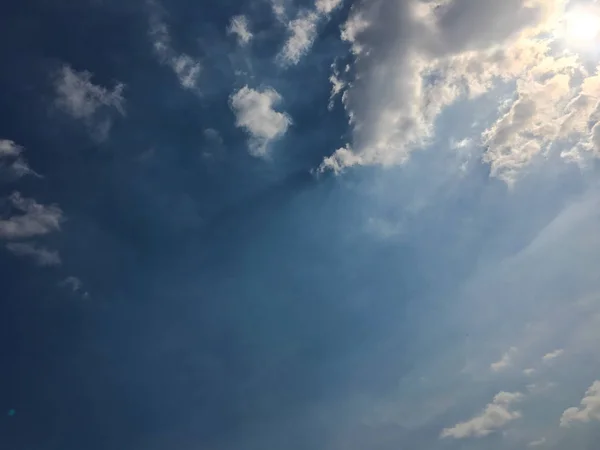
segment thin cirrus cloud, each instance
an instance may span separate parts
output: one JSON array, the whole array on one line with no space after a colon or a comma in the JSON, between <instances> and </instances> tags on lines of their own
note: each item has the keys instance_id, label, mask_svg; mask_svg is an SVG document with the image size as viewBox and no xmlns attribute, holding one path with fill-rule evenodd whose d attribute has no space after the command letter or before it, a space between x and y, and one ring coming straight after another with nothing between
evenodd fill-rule
<instances>
[{"instance_id":1,"label":"thin cirrus cloud","mask_svg":"<svg viewBox=\"0 0 600 450\"><path fill-rule=\"evenodd\" d=\"M252 155L262 157L267 155L272 142L282 137L286 132L291 123L291 119L285 112L281 112L274 109L277 104L281 102L282 98L274 89L268 88L257 90L244 86L230 97L231 108L236 117L236 126L244 129L249 135L249 148Z\"/></svg>"},{"instance_id":2,"label":"thin cirrus cloud","mask_svg":"<svg viewBox=\"0 0 600 450\"><path fill-rule=\"evenodd\" d=\"M6 248L15 255L19 257L32 259L38 266L57 266L61 264L61 259L59 253L56 251L49 250L43 247L39 247L30 242L13 242L6 244Z\"/></svg>"},{"instance_id":3,"label":"thin cirrus cloud","mask_svg":"<svg viewBox=\"0 0 600 450\"><path fill-rule=\"evenodd\" d=\"M64 218L62 210L57 205L43 205L30 198L24 198L19 192L15 192L7 199L13 208L20 212L0 221L0 238L8 240L26 238L43 235L59 230Z\"/></svg>"},{"instance_id":4,"label":"thin cirrus cloud","mask_svg":"<svg viewBox=\"0 0 600 450\"><path fill-rule=\"evenodd\" d=\"M520 393L499 392L494 398L485 408L482 413L474 417L467 421L459 423L452 427L444 429L441 434L441 438L452 438L456 439L471 438L481 438L501 429L506 425L522 416L520 411L511 410L511 405L516 402L520 401L524 396Z\"/></svg>"},{"instance_id":5,"label":"thin cirrus cloud","mask_svg":"<svg viewBox=\"0 0 600 450\"><path fill-rule=\"evenodd\" d=\"M181 87L187 90L194 91L198 91L198 84L202 69L201 61L185 53L177 52L173 46L172 39L169 29L163 18L163 12L159 3L153 0L149 0L147 3L150 10L150 24L149 33L154 50L160 62L169 67L176 75Z\"/></svg>"},{"instance_id":6,"label":"thin cirrus cloud","mask_svg":"<svg viewBox=\"0 0 600 450\"><path fill-rule=\"evenodd\" d=\"M106 139L109 135L115 113L122 116L125 114L124 106L125 100L123 96L124 84L117 82L112 89L96 84L92 81L93 75L87 71L78 71L65 64L54 76L54 85L56 97L55 102L56 106L67 114L75 119L83 121L97 139L102 140Z\"/></svg>"},{"instance_id":7,"label":"thin cirrus cloud","mask_svg":"<svg viewBox=\"0 0 600 450\"><path fill-rule=\"evenodd\" d=\"M13 141L10 140L0 139L0 180L5 181L12 181L27 175L33 175L39 177L41 176L31 169L22 154L24 149Z\"/></svg>"},{"instance_id":8,"label":"thin cirrus cloud","mask_svg":"<svg viewBox=\"0 0 600 450\"><path fill-rule=\"evenodd\" d=\"M482 159L490 166L492 175L512 184L518 179L519 173L539 155L551 148L560 149L563 157L571 160L596 154L599 147L600 125L596 126L597 97L600 92L599 74L595 71L588 72L576 54L555 50L562 46L555 31L568 4L567 0L497 1L493 0L440 2L377 0L356 4L342 29L342 38L349 44L354 55L353 70L356 74L345 93L344 104L354 129L352 139L344 146L323 161L320 170L340 171L352 165L393 165L406 163L413 151L429 146L441 137L436 126L437 119L451 107L456 108L487 96L496 88L515 82L517 94L506 109L499 109L496 118L474 137L484 152Z\"/></svg>"}]
</instances>

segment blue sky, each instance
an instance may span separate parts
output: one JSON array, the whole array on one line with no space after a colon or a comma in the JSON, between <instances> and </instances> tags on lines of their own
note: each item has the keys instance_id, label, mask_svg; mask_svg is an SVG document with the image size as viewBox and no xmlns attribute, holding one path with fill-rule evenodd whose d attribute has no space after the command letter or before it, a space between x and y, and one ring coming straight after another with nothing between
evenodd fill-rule
<instances>
[{"instance_id":1,"label":"blue sky","mask_svg":"<svg viewBox=\"0 0 600 450\"><path fill-rule=\"evenodd\" d=\"M0 282L0 448L57 450L336 449L593 450L600 438L600 277L600 177L597 160L600 150L600 4L591 0L235 0L207 3L178 0L83 0L78 2L33 0L0 3Z\"/></svg>"}]
</instances>

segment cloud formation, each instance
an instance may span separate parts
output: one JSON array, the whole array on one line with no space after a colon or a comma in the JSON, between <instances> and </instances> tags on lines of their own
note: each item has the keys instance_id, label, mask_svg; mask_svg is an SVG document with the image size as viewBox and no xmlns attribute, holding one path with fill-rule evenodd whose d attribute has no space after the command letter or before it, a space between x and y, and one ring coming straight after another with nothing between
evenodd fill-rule
<instances>
[{"instance_id":1,"label":"cloud formation","mask_svg":"<svg viewBox=\"0 0 600 450\"><path fill-rule=\"evenodd\" d=\"M89 127L96 137L102 140L108 136L112 123L113 112L115 111L121 115L125 115L124 108L125 101L123 96L124 84L118 83L111 89L92 83L92 73L85 71L77 71L65 64L54 76L54 86L56 95L55 104L63 111L75 119L81 120Z\"/></svg>"},{"instance_id":2,"label":"cloud formation","mask_svg":"<svg viewBox=\"0 0 600 450\"><path fill-rule=\"evenodd\" d=\"M36 172L31 169L22 155L23 151L23 147L19 146L10 140L0 139L0 180L7 181L12 181L26 175L34 175L40 177Z\"/></svg>"},{"instance_id":3,"label":"cloud formation","mask_svg":"<svg viewBox=\"0 0 600 450\"><path fill-rule=\"evenodd\" d=\"M49 250L43 247L38 247L34 244L29 242L13 242L6 244L6 248L12 253L19 257L31 258L38 266L57 266L61 264L61 259L58 252Z\"/></svg>"},{"instance_id":4,"label":"cloud formation","mask_svg":"<svg viewBox=\"0 0 600 450\"><path fill-rule=\"evenodd\" d=\"M588 389L583 399L581 400L580 407L571 407L564 411L560 420L560 425L567 428L576 422L588 423L594 420L600 421L600 381L595 381Z\"/></svg>"},{"instance_id":5,"label":"cloud formation","mask_svg":"<svg viewBox=\"0 0 600 450\"><path fill-rule=\"evenodd\" d=\"M331 12L341 5L342 0L317 0L315 4L314 10L302 9L295 18L287 24L288 33L288 37L281 51L278 56L279 61L284 65L296 65L300 60L312 47L318 33L318 26L320 22L326 20Z\"/></svg>"},{"instance_id":6,"label":"cloud formation","mask_svg":"<svg viewBox=\"0 0 600 450\"><path fill-rule=\"evenodd\" d=\"M148 3L150 10L150 29L149 33L153 43L154 50L158 57L161 63L171 68L177 77L180 84L184 89L191 90L196 90L202 67L200 60L193 57L185 53L177 53L173 47L172 41L168 26L163 20L162 10L159 4L153 0L149 0Z\"/></svg>"},{"instance_id":7,"label":"cloud formation","mask_svg":"<svg viewBox=\"0 0 600 450\"><path fill-rule=\"evenodd\" d=\"M576 53L557 51L561 44L555 31L567 4L566 0L512 0L504 2L489 0L470 2L464 0L408 1L377 0L356 2L342 30L342 38L349 43L354 56L353 69L355 76L344 96L344 104L354 130L351 142L324 160L319 170L339 170L352 165L392 165L405 163L412 152L433 144L441 137L436 134L436 119L450 107L457 108L468 102L515 83L518 92L506 111L503 106L498 119L486 129L476 141L484 150L484 162L490 164L493 175L510 182L539 154L543 154L558 142L570 148L564 155L580 154L586 150L596 151L594 136L600 136L600 125L594 131L586 126L596 109L598 95L596 74L588 75ZM578 142L578 138L584 139L572 150L569 142Z\"/></svg>"},{"instance_id":8,"label":"cloud formation","mask_svg":"<svg viewBox=\"0 0 600 450\"><path fill-rule=\"evenodd\" d=\"M542 357L542 360L545 362L549 362L561 356L564 352L564 350L562 349L558 349L554 351L546 354Z\"/></svg>"},{"instance_id":9,"label":"cloud formation","mask_svg":"<svg viewBox=\"0 0 600 450\"><path fill-rule=\"evenodd\" d=\"M506 369L512 365L514 357L518 351L516 347L512 347L505 353L504 353L500 360L491 364L490 368L493 372L497 372Z\"/></svg>"},{"instance_id":10,"label":"cloud formation","mask_svg":"<svg viewBox=\"0 0 600 450\"><path fill-rule=\"evenodd\" d=\"M235 36L237 40L239 45L243 46L248 44L252 40L253 36L249 29L249 22L247 18L243 15L239 15L231 18L230 23L227 29L227 33Z\"/></svg>"},{"instance_id":11,"label":"cloud formation","mask_svg":"<svg viewBox=\"0 0 600 450\"><path fill-rule=\"evenodd\" d=\"M14 208L23 214L14 215L8 218L0 220L0 238L10 240L14 239L29 238L34 236L43 235L59 230L61 224L64 219L62 210L58 207L54 205L45 206L38 203L35 200L22 197L20 193L15 192L7 199Z\"/></svg>"},{"instance_id":12,"label":"cloud formation","mask_svg":"<svg viewBox=\"0 0 600 450\"><path fill-rule=\"evenodd\" d=\"M277 111L273 108L281 101L281 97L273 88L266 88L262 90L257 90L244 86L230 97L231 108L236 117L236 126L245 129L250 135L249 145L251 154L255 156L266 156L269 146L273 141L282 137L286 132L292 120L286 113Z\"/></svg>"},{"instance_id":13,"label":"cloud formation","mask_svg":"<svg viewBox=\"0 0 600 450\"><path fill-rule=\"evenodd\" d=\"M520 393L499 392L494 398L492 402L487 405L481 414L467 421L457 424L453 427L444 429L441 434L441 438L451 438L458 439L474 437L478 438L486 436L500 429L509 423L521 417L520 411L510 411L511 404L520 401L524 396Z\"/></svg>"}]
</instances>

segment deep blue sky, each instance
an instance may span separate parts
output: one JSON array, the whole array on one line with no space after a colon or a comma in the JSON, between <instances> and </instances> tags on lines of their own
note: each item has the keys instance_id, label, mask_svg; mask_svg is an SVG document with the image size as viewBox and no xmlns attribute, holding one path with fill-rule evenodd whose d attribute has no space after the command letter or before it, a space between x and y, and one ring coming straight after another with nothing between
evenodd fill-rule
<instances>
[{"instance_id":1,"label":"deep blue sky","mask_svg":"<svg viewBox=\"0 0 600 450\"><path fill-rule=\"evenodd\" d=\"M32 0L0 3L0 450L382 449L595 449L600 435L600 366L597 353L600 325L597 155L600 149L595 71L600 23L580 18L597 14L591 1L524 2L387 0L335 1L228 0L217 2L182 0Z\"/></svg>"}]
</instances>

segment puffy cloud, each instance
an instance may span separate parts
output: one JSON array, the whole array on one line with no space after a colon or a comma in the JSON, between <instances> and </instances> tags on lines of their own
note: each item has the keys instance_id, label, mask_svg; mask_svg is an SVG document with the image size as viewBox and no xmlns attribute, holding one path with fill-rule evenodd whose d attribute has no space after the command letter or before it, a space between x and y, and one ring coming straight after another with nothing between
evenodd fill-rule
<instances>
[{"instance_id":1,"label":"puffy cloud","mask_svg":"<svg viewBox=\"0 0 600 450\"><path fill-rule=\"evenodd\" d=\"M40 177L37 173L30 168L26 161L22 156L23 148L12 141L0 139L0 179L4 179L8 181L19 178L26 175L34 175Z\"/></svg>"},{"instance_id":2,"label":"puffy cloud","mask_svg":"<svg viewBox=\"0 0 600 450\"><path fill-rule=\"evenodd\" d=\"M281 51L278 56L279 61L284 65L292 65L297 64L300 60L311 48L317 36L317 29L320 22L327 19L329 14L343 3L341 0L317 0L315 6L314 10L310 10L304 9L299 12L296 18L287 24L288 32L288 37Z\"/></svg>"},{"instance_id":3,"label":"puffy cloud","mask_svg":"<svg viewBox=\"0 0 600 450\"><path fill-rule=\"evenodd\" d=\"M490 369L495 372L501 371L506 369L510 367L513 363L513 359L518 351L516 347L511 347L507 352L503 354L500 360L491 364Z\"/></svg>"},{"instance_id":4,"label":"puffy cloud","mask_svg":"<svg viewBox=\"0 0 600 450\"><path fill-rule=\"evenodd\" d=\"M249 43L253 37L253 34L250 32L248 19L244 15L239 15L231 18L231 20L227 30L228 34L231 34L236 36L239 45L245 45Z\"/></svg>"},{"instance_id":5,"label":"puffy cloud","mask_svg":"<svg viewBox=\"0 0 600 450\"><path fill-rule=\"evenodd\" d=\"M23 198L20 193L15 192L8 199L14 208L22 212L21 214L0 220L0 238L7 239L14 239L27 238L39 235L43 235L60 229L61 222L64 220L62 210L54 205L45 206L38 203L32 199Z\"/></svg>"},{"instance_id":6,"label":"puffy cloud","mask_svg":"<svg viewBox=\"0 0 600 450\"><path fill-rule=\"evenodd\" d=\"M482 136L482 143L490 148L485 160L493 166L494 174L506 179L530 160L558 131L557 127L561 115L554 107L568 104L570 73L580 68L576 57L554 54L551 29L557 25L566 0L510 0L505 2L456 0L418 1L373 0L356 2L347 21L342 28L342 38L350 44L354 57L354 80L349 82L344 101L353 130L352 142L324 161L320 170L339 169L351 164L375 164L388 165L404 163L413 151L434 143L436 120L445 109L461 100L475 99L500 84L517 82L518 94L514 107ZM549 94L561 96L558 104L548 98ZM540 122L548 118L552 119L547 130ZM527 139L530 130L538 134ZM354 156L349 158L348 147ZM508 146L516 142L516 148Z\"/></svg>"},{"instance_id":7,"label":"puffy cloud","mask_svg":"<svg viewBox=\"0 0 600 450\"><path fill-rule=\"evenodd\" d=\"M61 259L58 252L49 250L45 248L36 246L32 243L26 242L16 242L12 243L7 243L6 248L16 256L29 258L33 259L36 264L42 266L56 266L61 264Z\"/></svg>"},{"instance_id":8,"label":"puffy cloud","mask_svg":"<svg viewBox=\"0 0 600 450\"><path fill-rule=\"evenodd\" d=\"M564 427L570 426L575 422L582 422L586 423L595 420L600 421L600 381L595 381L586 392L585 396L581 401L580 407L571 407L564 411L560 420L560 425Z\"/></svg>"},{"instance_id":9,"label":"puffy cloud","mask_svg":"<svg viewBox=\"0 0 600 450\"><path fill-rule=\"evenodd\" d=\"M558 349L554 351L546 354L542 357L542 360L545 362L549 362L561 356L564 352L564 350L562 349Z\"/></svg>"},{"instance_id":10,"label":"puffy cloud","mask_svg":"<svg viewBox=\"0 0 600 450\"><path fill-rule=\"evenodd\" d=\"M180 84L184 89L191 90L197 89L197 84L202 68L200 61L187 54L176 52L172 46L170 33L168 28L162 19L162 12L159 4L152 0L147 1L151 11L150 22L150 36L153 42L154 49L161 63L171 68L176 75Z\"/></svg>"},{"instance_id":11,"label":"puffy cloud","mask_svg":"<svg viewBox=\"0 0 600 450\"><path fill-rule=\"evenodd\" d=\"M236 117L236 126L243 128L250 134L250 152L256 156L265 156L268 151L268 147L271 142L283 136L291 123L291 118L285 113L274 110L274 106L281 101L281 97L273 88L267 88L263 90L255 90L245 86L232 95L230 99L230 105Z\"/></svg>"},{"instance_id":12,"label":"puffy cloud","mask_svg":"<svg viewBox=\"0 0 600 450\"><path fill-rule=\"evenodd\" d=\"M115 109L119 114L124 115L124 101L123 93L124 87L123 83L118 83L111 89L94 84L91 80L93 75L87 71L77 71L65 64L55 75L54 84L56 95L55 103L59 108L72 117L84 121L100 140L107 137L112 124L112 113Z\"/></svg>"},{"instance_id":13,"label":"puffy cloud","mask_svg":"<svg viewBox=\"0 0 600 450\"><path fill-rule=\"evenodd\" d=\"M487 405L480 415L476 416L465 422L459 423L451 428L444 429L441 434L441 438L452 438L459 439L473 437L484 437L500 429L509 423L521 417L520 411L510 411L511 404L520 401L524 395L517 393L500 392L494 398L492 402Z\"/></svg>"},{"instance_id":14,"label":"puffy cloud","mask_svg":"<svg viewBox=\"0 0 600 450\"><path fill-rule=\"evenodd\" d=\"M69 288L74 292L78 292L82 289L83 285L82 281L78 278L73 276L69 276L63 280L60 284Z\"/></svg>"}]
</instances>

